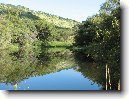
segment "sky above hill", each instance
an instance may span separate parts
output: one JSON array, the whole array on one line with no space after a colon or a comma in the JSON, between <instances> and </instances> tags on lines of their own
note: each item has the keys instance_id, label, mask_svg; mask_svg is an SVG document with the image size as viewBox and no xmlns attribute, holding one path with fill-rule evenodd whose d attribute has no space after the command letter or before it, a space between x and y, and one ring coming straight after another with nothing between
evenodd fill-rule
<instances>
[{"instance_id":1,"label":"sky above hill","mask_svg":"<svg viewBox=\"0 0 129 99\"><path fill-rule=\"evenodd\" d=\"M29 8L32 10L38 11L42 11L48 13L60 16L66 18L73 19L80 22L83 21L85 21L88 16L91 16L95 14L99 11L100 7L100 5L106 1L107 0L0 0L0 3L9 4L17 5L21 5Z\"/></svg>"}]
</instances>

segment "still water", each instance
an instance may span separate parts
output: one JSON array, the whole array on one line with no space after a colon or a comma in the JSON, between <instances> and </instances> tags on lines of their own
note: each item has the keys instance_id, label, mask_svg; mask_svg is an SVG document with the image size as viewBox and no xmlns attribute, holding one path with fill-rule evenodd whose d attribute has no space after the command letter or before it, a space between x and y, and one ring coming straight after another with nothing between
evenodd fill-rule
<instances>
[{"instance_id":1,"label":"still water","mask_svg":"<svg viewBox=\"0 0 129 99\"><path fill-rule=\"evenodd\" d=\"M93 81L90 81L90 79L84 77L81 73L77 72L73 69L66 69L68 70L63 70L59 72L47 74L48 75L39 76L35 77L31 77L28 79L26 79L15 85L11 85L11 84L6 85L5 83L1 83L0 85L2 90L15 90L13 89L20 90L100 90L101 88L102 87L95 83L93 84L92 85Z\"/></svg>"},{"instance_id":2,"label":"still water","mask_svg":"<svg viewBox=\"0 0 129 99\"><path fill-rule=\"evenodd\" d=\"M86 59L83 54L75 53L73 52L68 49L62 48L50 48L42 51L39 55L31 57L27 56L24 56L6 55L6 53L2 53L3 58L2 56L0 59L0 90L105 90L105 81L106 83L105 76L105 68L99 68L102 67L95 64L96 63L86 61Z\"/></svg>"}]
</instances>

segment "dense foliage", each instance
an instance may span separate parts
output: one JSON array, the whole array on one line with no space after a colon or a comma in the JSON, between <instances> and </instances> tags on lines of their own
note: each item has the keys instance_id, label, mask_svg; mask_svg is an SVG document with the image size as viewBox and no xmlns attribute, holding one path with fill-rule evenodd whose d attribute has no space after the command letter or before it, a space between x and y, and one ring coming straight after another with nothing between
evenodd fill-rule
<instances>
[{"instance_id":1,"label":"dense foliage","mask_svg":"<svg viewBox=\"0 0 129 99\"><path fill-rule=\"evenodd\" d=\"M96 60L102 60L106 62L106 63L110 61L113 60L117 63L121 62L120 61L120 8L118 3L116 3L115 7L113 10L114 5L113 7L114 3L111 6L110 14L108 10L107 12L107 8L106 4L104 3L102 7L104 9L100 9L100 13L91 17L90 17L80 25L79 24L78 29L75 38L75 45L79 47L86 47L85 54L89 54L91 56ZM108 5L112 0L110 0L106 2ZM115 1L117 1L118 0L113 0ZM105 10L104 12L102 11Z\"/></svg>"},{"instance_id":2,"label":"dense foliage","mask_svg":"<svg viewBox=\"0 0 129 99\"><path fill-rule=\"evenodd\" d=\"M93 16L88 18L86 21L82 22L82 24L78 26L76 33L75 39L75 43L74 45L78 47L83 47L83 53L88 57L90 57L95 60L94 61L104 65L104 67L107 66L112 68L111 73L113 76L112 80L113 79L118 77L119 79L120 77L120 7L119 0L107 0L101 7L99 14L93 15Z\"/></svg>"},{"instance_id":3,"label":"dense foliage","mask_svg":"<svg viewBox=\"0 0 129 99\"><path fill-rule=\"evenodd\" d=\"M36 12L22 6L15 6L8 4L0 4L0 48L1 50L8 49L9 54L10 53L12 53L16 52L21 54L22 56L22 52L25 56L25 53L29 53L33 52L34 49L39 49L39 45L47 45L50 43L55 42L57 41L62 42L66 41L67 42L72 39L68 39L70 38L68 37L73 35L72 25L73 27L76 23L77 24L79 23L73 20L67 19L66 19L53 15L48 14L43 12ZM42 17L42 18L39 17L43 16Z\"/></svg>"}]
</instances>

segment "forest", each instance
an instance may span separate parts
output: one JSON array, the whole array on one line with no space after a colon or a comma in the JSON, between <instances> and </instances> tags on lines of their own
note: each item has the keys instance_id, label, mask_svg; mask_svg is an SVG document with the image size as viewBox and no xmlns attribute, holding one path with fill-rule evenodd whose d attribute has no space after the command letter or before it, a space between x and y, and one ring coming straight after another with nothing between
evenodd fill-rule
<instances>
[{"instance_id":1,"label":"forest","mask_svg":"<svg viewBox=\"0 0 129 99\"><path fill-rule=\"evenodd\" d=\"M86 56L93 59L93 61L94 61L101 65L106 67L106 78L109 79L109 84L111 87L111 84L113 80L112 79L110 84L110 79L120 78L120 27L120 10L121 12L120 5L120 1L118 0L106 0L108 1L103 4L102 5L100 9L99 14L94 15L90 17L80 25L76 27L76 31L74 47L75 46L77 51L79 47L83 48L82 51ZM110 78L110 74L108 77L109 71L113 77L114 78ZM118 82L118 79L117 80Z\"/></svg>"},{"instance_id":2,"label":"forest","mask_svg":"<svg viewBox=\"0 0 129 99\"><path fill-rule=\"evenodd\" d=\"M0 4L0 65L4 65L5 63L7 68L11 68L6 63L12 64L11 60L22 59L26 58L27 60L32 59L29 61L35 60L35 55L42 63L45 57L49 60L47 64L52 60L50 56L48 58L45 48L49 48L49 47L53 48L64 47L68 48L74 52L75 56L81 53L85 57L85 61L93 62L98 64L106 70L106 87L103 89L111 89L112 85L115 90L120 84L120 28L120 15L121 11L120 4L120 0L108 0L102 4L100 9L98 13L92 16L90 16L84 21L80 22L70 19L50 14L40 11L34 11L30 9L20 5L16 6L9 4ZM7 61L5 57L10 57L14 57ZM81 59L80 57L76 57L77 60ZM7 73L12 71L5 70ZM39 71L42 72L39 66ZM44 73L50 72L49 70ZM52 71L56 71L54 68ZM35 73L36 76L36 71L31 74ZM4 74L0 74L1 77ZM84 76L85 74L87 72L84 72ZM18 78L18 82L19 80L21 78ZM38 68L33 66L31 67ZM64 54L68 54L67 52ZM91 78L93 77L89 75ZM109 87L107 86L109 83ZM15 64L19 63L12 63ZM27 67L22 66L25 68ZM83 72L83 66L82 69ZM29 73L24 73L27 74ZM114 81L115 78L115 83ZM0 80L3 81L5 80Z\"/></svg>"}]
</instances>

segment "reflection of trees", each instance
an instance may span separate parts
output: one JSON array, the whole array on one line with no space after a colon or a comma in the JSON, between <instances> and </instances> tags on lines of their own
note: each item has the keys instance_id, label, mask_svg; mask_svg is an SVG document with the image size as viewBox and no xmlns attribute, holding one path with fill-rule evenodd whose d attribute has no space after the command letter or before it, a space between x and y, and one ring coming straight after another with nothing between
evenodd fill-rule
<instances>
[{"instance_id":1,"label":"reflection of trees","mask_svg":"<svg viewBox=\"0 0 129 99\"><path fill-rule=\"evenodd\" d=\"M81 72L84 77L88 78L94 82L100 85L102 85L104 90L106 90L106 83L107 85L107 90L109 90L110 89L110 85L111 86L111 90L118 90L119 83L119 79L121 77L117 75L119 75L119 69L117 70L118 69L113 66L111 67L112 66L108 67L110 66L107 67L107 71L106 71L106 67L101 63L97 64L98 63L91 62L91 58L89 63L88 60L86 56L85 57L84 53L80 52L79 54L79 52L75 52L74 54L77 64L78 62L79 69L78 67L77 71ZM106 73L107 72L107 80L106 78ZM107 81L107 84L106 82Z\"/></svg>"},{"instance_id":2,"label":"reflection of trees","mask_svg":"<svg viewBox=\"0 0 129 99\"><path fill-rule=\"evenodd\" d=\"M11 83L13 85L17 84L21 81L30 77L37 76L45 75L51 73L59 71L63 69L70 68L74 64L73 62L72 55L69 50L61 49L44 49L42 53L41 52L39 56L38 54L36 59L36 56L26 57L19 59L18 59L13 56L8 55L10 54L4 53L3 54L1 58L0 56L0 82L3 83Z\"/></svg>"}]
</instances>

